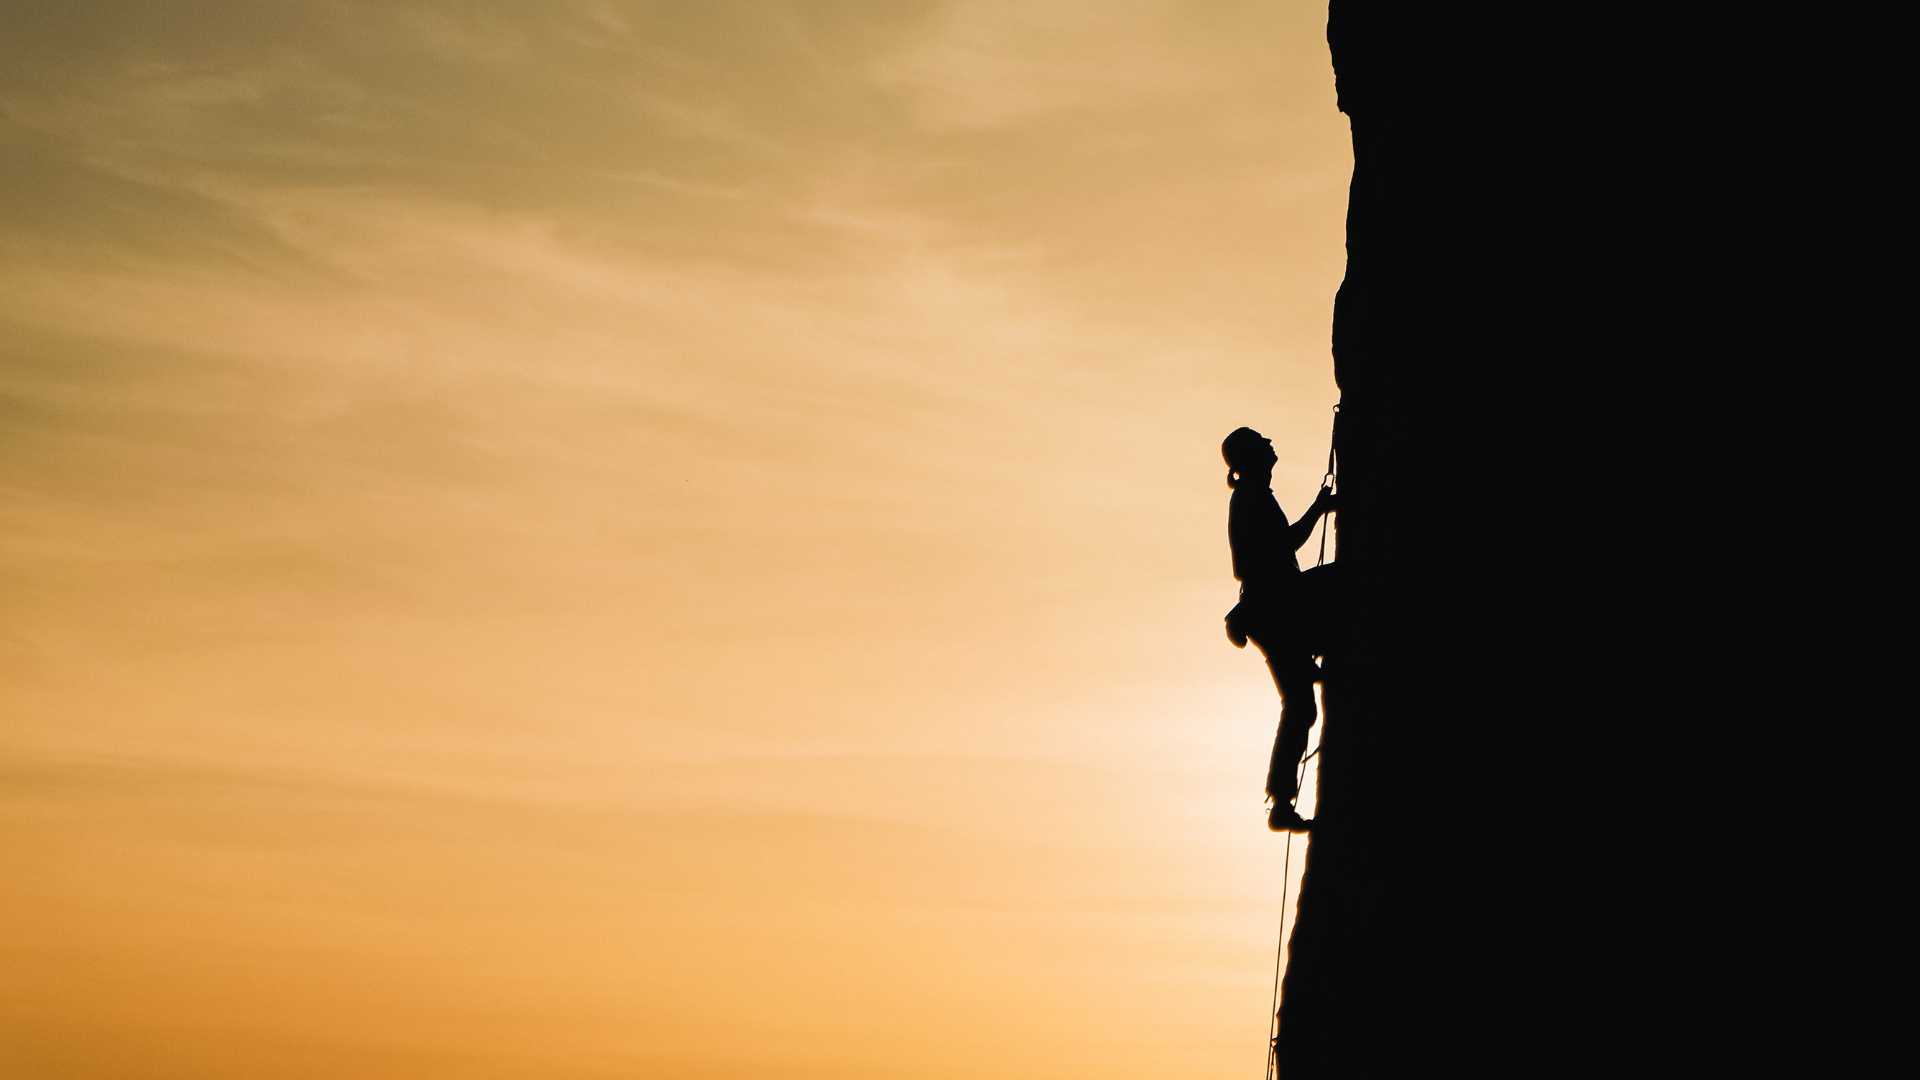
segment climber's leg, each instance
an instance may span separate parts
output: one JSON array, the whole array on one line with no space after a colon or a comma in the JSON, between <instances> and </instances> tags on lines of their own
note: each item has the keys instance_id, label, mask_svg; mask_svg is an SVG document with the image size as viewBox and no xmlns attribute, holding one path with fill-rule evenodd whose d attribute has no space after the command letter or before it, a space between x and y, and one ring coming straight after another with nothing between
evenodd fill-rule
<instances>
[{"instance_id":1,"label":"climber's leg","mask_svg":"<svg viewBox=\"0 0 1920 1080\"><path fill-rule=\"evenodd\" d=\"M1274 829L1296 829L1306 827L1292 806L1298 794L1298 771L1317 712L1313 686L1316 674L1310 654L1298 646L1285 647L1256 640L1265 654L1281 700L1281 717L1270 761L1266 790L1275 805L1269 824Z\"/></svg>"}]
</instances>

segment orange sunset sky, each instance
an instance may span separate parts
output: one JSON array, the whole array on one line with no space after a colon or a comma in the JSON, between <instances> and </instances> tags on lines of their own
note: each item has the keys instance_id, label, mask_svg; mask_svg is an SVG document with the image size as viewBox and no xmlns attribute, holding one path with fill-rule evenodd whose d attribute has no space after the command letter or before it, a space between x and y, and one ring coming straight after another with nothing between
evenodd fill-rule
<instances>
[{"instance_id":1,"label":"orange sunset sky","mask_svg":"<svg viewBox=\"0 0 1920 1080\"><path fill-rule=\"evenodd\" d=\"M18 1078L1197 1078L1251 1076L1265 1037L1285 840L1265 831L1261 787L1278 704L1260 657L1227 644L1219 620L1233 600L1220 437L1245 422L1275 438L1279 500L1297 514L1320 480L1335 390L1327 348L1350 165L1317 3L1144 0L155 3L0 0L0 1069Z\"/></svg>"}]
</instances>

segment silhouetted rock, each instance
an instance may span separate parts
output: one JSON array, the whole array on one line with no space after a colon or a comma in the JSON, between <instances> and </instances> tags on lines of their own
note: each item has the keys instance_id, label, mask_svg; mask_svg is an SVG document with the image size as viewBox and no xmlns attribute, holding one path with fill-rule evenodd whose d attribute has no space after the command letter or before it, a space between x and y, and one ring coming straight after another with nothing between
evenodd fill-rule
<instances>
[{"instance_id":1,"label":"silhouetted rock","mask_svg":"<svg viewBox=\"0 0 1920 1080\"><path fill-rule=\"evenodd\" d=\"M1481 986L1502 947L1480 937L1514 896L1478 894L1492 882L1477 872L1476 837L1500 824L1478 817L1472 794L1490 764L1476 757L1487 743L1498 746L1508 640L1534 630L1500 623L1519 587L1520 563L1491 564L1502 552L1471 526L1483 512L1471 499L1497 480L1488 474L1508 422L1487 386L1498 383L1521 321L1502 305L1512 296L1486 247L1505 235L1497 189L1512 178L1486 171L1472 134L1485 124L1461 98L1466 87L1434 26L1447 15L1408 5L1332 0L1328 31L1341 109L1351 122L1354 160L1347 224L1348 266L1334 306L1333 353L1342 402L1336 440L1341 474L1336 557L1345 577L1346 635L1329 646L1316 821L1283 990L1278 1056L1284 1080L1414 1076L1428 1071L1486 1075L1490 1045L1506 1038L1505 1021L1479 1012L1505 999Z\"/></svg>"}]
</instances>

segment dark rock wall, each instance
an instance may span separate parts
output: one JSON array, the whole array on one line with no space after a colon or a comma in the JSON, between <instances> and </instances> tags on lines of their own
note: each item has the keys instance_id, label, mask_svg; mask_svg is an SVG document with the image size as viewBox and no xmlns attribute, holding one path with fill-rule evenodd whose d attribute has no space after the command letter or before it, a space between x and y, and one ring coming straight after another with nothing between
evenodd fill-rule
<instances>
[{"instance_id":1,"label":"dark rock wall","mask_svg":"<svg viewBox=\"0 0 1920 1080\"><path fill-rule=\"evenodd\" d=\"M1764 955L1766 937L1747 932L1740 906L1798 902L1795 888L1740 880L1744 834L1772 838L1798 819L1764 812L1811 802L1730 797L1717 785L1798 782L1796 768L1754 766L1754 753L1816 751L1814 720L1834 718L1781 692L1804 665L1767 659L1744 635L1781 633L1795 620L1775 610L1783 576L1746 574L1742 558L1779 557L1778 532L1753 528L1767 499L1747 495L1756 455L1797 450L1791 410L1756 407L1740 396L1763 369L1830 363L1828 351L1802 352L1742 263L1776 240L1776 224L1830 203L1782 198L1763 213L1737 200L1765 171L1701 172L1726 127L1620 38L1666 41L1671 25L1627 11L1331 0L1328 29L1339 107L1351 124L1354 164L1347 219L1347 264L1332 318L1342 505L1335 527L1349 620L1329 646L1318 812L1283 991L1279 1052L1284 1080L1333 1077L1634 1075L1672 1062L1673 1034L1698 1030L1729 999L1703 981L1754 961L1707 960L1706 936ZM1695 1068L1717 1073L1736 1039L1716 1038L1688 1051ZM1763 1047L1770 1033L1745 1017L1728 1029ZM1715 234L1715 217L1738 218L1741 244ZM1804 148L1778 132L1762 145L1783 156ZM1632 1043L1660 1031L1668 1057ZM1837 325L1852 316L1797 301ZM1780 429L1734 434L1726 426L1758 422ZM1749 685L1771 701L1734 706Z\"/></svg>"},{"instance_id":2,"label":"dark rock wall","mask_svg":"<svg viewBox=\"0 0 1920 1080\"><path fill-rule=\"evenodd\" d=\"M1416 1075L1429 1068L1471 1067L1448 1049L1487 1035L1488 1024L1463 1017L1461 979L1472 980L1475 944L1458 936L1471 924L1451 919L1474 860L1474 836L1458 786L1469 783L1496 652L1479 632L1487 590L1500 575L1479 573L1487 554L1465 521L1486 466L1490 400L1480 396L1478 355L1501 348L1497 280L1485 277L1486 194L1499 178L1473 176L1476 158L1439 42L1412 6L1333 0L1328 30L1340 107L1351 123L1354 160L1347 224L1347 268L1334 305L1333 354L1342 403L1336 442L1341 470L1336 562L1344 569L1348 620L1329 648L1317 822L1299 903L1280 1015L1279 1063L1285 1080Z\"/></svg>"}]
</instances>

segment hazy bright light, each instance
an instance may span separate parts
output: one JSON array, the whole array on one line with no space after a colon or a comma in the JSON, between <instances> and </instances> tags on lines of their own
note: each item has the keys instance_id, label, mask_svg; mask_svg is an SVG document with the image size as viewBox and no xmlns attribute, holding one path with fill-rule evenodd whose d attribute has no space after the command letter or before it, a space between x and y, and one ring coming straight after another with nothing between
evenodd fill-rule
<instances>
[{"instance_id":1,"label":"hazy bright light","mask_svg":"<svg viewBox=\"0 0 1920 1080\"><path fill-rule=\"evenodd\" d=\"M1297 511L1319 482L1334 395L1327 345L1349 160L1316 5L1221 3L387 3L139 5L74 0L9 14L0 60L0 776L0 1075L108 1077L1183 1077L1243 1075L1264 1034L1282 843L1263 829L1260 791L1276 705L1260 658L1227 645L1219 620L1232 601L1219 438L1246 423L1275 438L1280 500Z\"/></svg>"}]
</instances>

